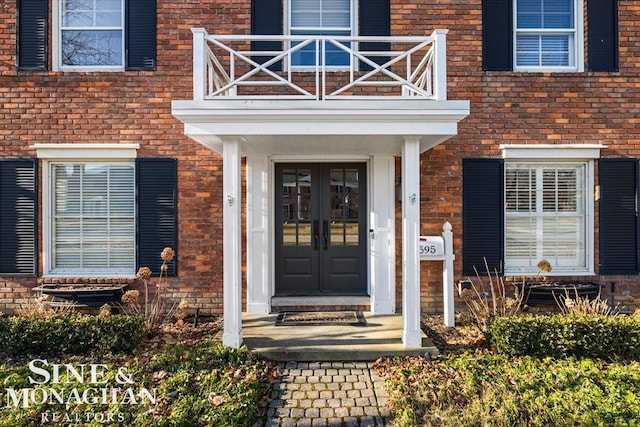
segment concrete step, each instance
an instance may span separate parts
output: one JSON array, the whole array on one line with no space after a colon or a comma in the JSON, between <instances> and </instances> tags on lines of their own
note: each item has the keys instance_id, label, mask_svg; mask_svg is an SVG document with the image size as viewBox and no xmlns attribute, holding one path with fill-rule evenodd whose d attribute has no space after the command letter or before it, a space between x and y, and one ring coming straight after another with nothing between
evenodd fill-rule
<instances>
[{"instance_id":1,"label":"concrete step","mask_svg":"<svg viewBox=\"0 0 640 427\"><path fill-rule=\"evenodd\" d=\"M262 315L243 315L243 342L249 349L258 353L268 359L278 361L372 361L385 356L435 355L440 352L423 333L422 340L422 347L407 347L401 342L402 326L402 315L376 315L365 313L367 326L275 326L278 314Z\"/></svg>"}]
</instances>

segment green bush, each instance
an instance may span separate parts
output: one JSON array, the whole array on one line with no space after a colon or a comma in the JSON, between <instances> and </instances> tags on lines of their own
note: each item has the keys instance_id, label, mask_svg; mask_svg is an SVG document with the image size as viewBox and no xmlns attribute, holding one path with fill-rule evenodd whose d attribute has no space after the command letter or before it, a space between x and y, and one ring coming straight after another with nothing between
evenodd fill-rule
<instances>
[{"instance_id":1,"label":"green bush","mask_svg":"<svg viewBox=\"0 0 640 427\"><path fill-rule=\"evenodd\" d=\"M140 343L144 336L143 319L138 317L119 315L102 317L72 313L67 313L62 315L43 318L30 318L17 316L5 317L0 317L0 340L3 344L0 350L0 354L12 355L27 354L53 354L76 355L85 354L93 352L104 353L127 353L133 351Z\"/></svg>"},{"instance_id":2,"label":"green bush","mask_svg":"<svg viewBox=\"0 0 640 427\"><path fill-rule=\"evenodd\" d=\"M640 316L569 315L531 316L525 316L498 318L494 321L490 331L491 342L498 352L510 355L529 355L539 357L584 357L608 360L640 360Z\"/></svg>"}]
</instances>

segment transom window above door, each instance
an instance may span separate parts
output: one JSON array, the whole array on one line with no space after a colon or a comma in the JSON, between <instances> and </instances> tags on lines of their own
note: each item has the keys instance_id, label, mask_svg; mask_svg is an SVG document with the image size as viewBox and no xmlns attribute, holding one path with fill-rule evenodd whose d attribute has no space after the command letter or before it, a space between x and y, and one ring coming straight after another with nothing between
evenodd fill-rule
<instances>
[{"instance_id":1,"label":"transom window above door","mask_svg":"<svg viewBox=\"0 0 640 427\"><path fill-rule=\"evenodd\" d=\"M354 35L354 23L353 2L349 0L288 0L288 34L294 36L314 35L343 36L349 37ZM329 42L322 46L317 46L313 43L306 45L291 56L291 66L297 68L314 67L317 62L328 67L342 68L350 66L350 55L335 44ZM351 42L342 42L345 46L350 47ZM293 47L301 42L293 42ZM318 56L319 61L315 60Z\"/></svg>"}]
</instances>

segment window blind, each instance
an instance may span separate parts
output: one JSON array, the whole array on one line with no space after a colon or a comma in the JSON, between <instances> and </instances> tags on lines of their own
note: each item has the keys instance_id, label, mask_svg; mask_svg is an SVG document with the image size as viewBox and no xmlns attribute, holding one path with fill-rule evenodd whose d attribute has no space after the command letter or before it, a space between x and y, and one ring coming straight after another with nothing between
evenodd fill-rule
<instances>
[{"instance_id":1,"label":"window blind","mask_svg":"<svg viewBox=\"0 0 640 427\"><path fill-rule=\"evenodd\" d=\"M53 194L53 218L52 273L61 273L71 271L77 273L85 271L116 274L133 272L135 265L135 177L133 164L71 163L71 164L52 164Z\"/></svg>"}]
</instances>

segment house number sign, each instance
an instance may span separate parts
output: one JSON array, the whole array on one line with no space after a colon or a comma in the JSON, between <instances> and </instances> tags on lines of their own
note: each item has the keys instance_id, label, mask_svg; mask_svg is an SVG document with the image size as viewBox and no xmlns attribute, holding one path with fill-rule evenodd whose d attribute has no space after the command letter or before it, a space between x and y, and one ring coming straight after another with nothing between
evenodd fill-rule
<instances>
[{"instance_id":1,"label":"house number sign","mask_svg":"<svg viewBox=\"0 0 640 427\"><path fill-rule=\"evenodd\" d=\"M437 236L420 236L419 243L419 255L421 259L434 260L440 259L444 259L444 241L443 237Z\"/></svg>"}]
</instances>

